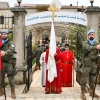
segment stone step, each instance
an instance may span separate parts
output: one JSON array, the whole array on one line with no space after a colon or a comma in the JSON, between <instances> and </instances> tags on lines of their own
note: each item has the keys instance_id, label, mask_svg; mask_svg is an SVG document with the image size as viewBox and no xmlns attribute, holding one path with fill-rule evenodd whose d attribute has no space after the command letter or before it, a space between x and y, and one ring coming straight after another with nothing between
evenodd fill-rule
<instances>
[{"instance_id":1,"label":"stone step","mask_svg":"<svg viewBox=\"0 0 100 100\"><path fill-rule=\"evenodd\" d=\"M29 91L25 94L20 93L22 92L17 91L18 87L16 90L16 98L17 96L16 100L48 100L48 98L51 100L51 99L56 100L56 99L52 99L54 98L58 98L57 99L58 100L81 100L80 95L80 91L81 93L80 88L81 87L71 87L65 88L67 87L62 88L62 91L64 91L60 94L52 94L54 93L49 94L45 94L45 88L43 87L31 87ZM9 90L7 94L6 95L7 99L6 100L12 100L10 96ZM90 98L89 93L86 93L86 97L89 98L86 100L91 100L91 96ZM2 97L1 95L0 100L5 100L5 99L3 95ZM96 89L96 91L99 95L100 94L100 90ZM95 99L93 100L98 100L96 99Z\"/></svg>"}]
</instances>

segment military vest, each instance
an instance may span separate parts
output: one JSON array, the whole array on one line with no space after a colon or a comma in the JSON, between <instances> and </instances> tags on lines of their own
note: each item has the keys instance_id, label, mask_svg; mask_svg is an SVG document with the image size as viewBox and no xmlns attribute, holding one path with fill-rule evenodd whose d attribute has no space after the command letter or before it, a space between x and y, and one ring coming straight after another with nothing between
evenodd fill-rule
<instances>
[{"instance_id":1,"label":"military vest","mask_svg":"<svg viewBox=\"0 0 100 100\"><path fill-rule=\"evenodd\" d=\"M98 43L95 41L94 40L94 45L91 45L89 41L88 40L84 42L83 42L82 46L83 52L84 63L95 62L98 60L98 50L96 49L96 45L100 44Z\"/></svg>"},{"instance_id":2,"label":"military vest","mask_svg":"<svg viewBox=\"0 0 100 100\"><path fill-rule=\"evenodd\" d=\"M37 59L40 58L40 57L42 53L43 52L41 48L37 48L35 52L35 56Z\"/></svg>"},{"instance_id":3,"label":"military vest","mask_svg":"<svg viewBox=\"0 0 100 100\"><path fill-rule=\"evenodd\" d=\"M2 59L3 62L12 63L12 64L15 63L13 57L13 56L15 49L14 45L12 41L8 40L7 42L2 45L1 50L6 52L6 55L3 56Z\"/></svg>"}]
</instances>

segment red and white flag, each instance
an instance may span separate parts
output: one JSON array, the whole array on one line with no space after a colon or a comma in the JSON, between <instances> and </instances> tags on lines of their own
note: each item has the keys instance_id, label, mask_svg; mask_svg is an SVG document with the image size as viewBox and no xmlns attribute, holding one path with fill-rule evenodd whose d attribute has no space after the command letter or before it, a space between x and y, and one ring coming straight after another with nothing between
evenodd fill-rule
<instances>
[{"instance_id":1,"label":"red and white flag","mask_svg":"<svg viewBox=\"0 0 100 100\"><path fill-rule=\"evenodd\" d=\"M56 65L54 56L56 52L56 40L55 35L54 24L52 20L51 31L50 41L49 48L49 53L47 66L48 72L48 81L51 82L53 81L55 77L57 77Z\"/></svg>"}]
</instances>

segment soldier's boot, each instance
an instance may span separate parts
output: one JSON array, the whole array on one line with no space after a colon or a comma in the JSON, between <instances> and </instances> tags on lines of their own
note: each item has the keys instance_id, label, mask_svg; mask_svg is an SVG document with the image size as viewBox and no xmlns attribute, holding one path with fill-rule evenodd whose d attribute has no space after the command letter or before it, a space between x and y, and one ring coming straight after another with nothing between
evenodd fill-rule
<instances>
[{"instance_id":1,"label":"soldier's boot","mask_svg":"<svg viewBox=\"0 0 100 100\"><path fill-rule=\"evenodd\" d=\"M93 95L93 91L95 90L91 89L90 90L90 94L89 94L92 98ZM95 99L96 98L100 98L100 96L95 93L94 94Z\"/></svg>"},{"instance_id":2,"label":"soldier's boot","mask_svg":"<svg viewBox=\"0 0 100 100\"><path fill-rule=\"evenodd\" d=\"M39 65L39 70L41 70L40 66Z\"/></svg>"},{"instance_id":3,"label":"soldier's boot","mask_svg":"<svg viewBox=\"0 0 100 100\"><path fill-rule=\"evenodd\" d=\"M16 99L15 88L12 88L11 86L11 97L12 99Z\"/></svg>"},{"instance_id":4,"label":"soldier's boot","mask_svg":"<svg viewBox=\"0 0 100 100\"><path fill-rule=\"evenodd\" d=\"M3 87L0 87L0 96L4 95L4 91Z\"/></svg>"},{"instance_id":5,"label":"soldier's boot","mask_svg":"<svg viewBox=\"0 0 100 100\"><path fill-rule=\"evenodd\" d=\"M35 70L36 72L38 68L36 67L38 66L35 66Z\"/></svg>"},{"instance_id":6,"label":"soldier's boot","mask_svg":"<svg viewBox=\"0 0 100 100\"><path fill-rule=\"evenodd\" d=\"M86 100L85 91L85 89L84 89L82 90L81 91L81 98L82 100Z\"/></svg>"}]
</instances>

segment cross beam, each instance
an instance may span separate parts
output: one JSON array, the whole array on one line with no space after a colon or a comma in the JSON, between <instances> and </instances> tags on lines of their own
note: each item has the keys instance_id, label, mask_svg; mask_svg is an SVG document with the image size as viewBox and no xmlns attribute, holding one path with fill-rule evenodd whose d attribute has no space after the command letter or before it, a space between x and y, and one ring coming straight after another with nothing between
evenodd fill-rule
<instances>
[{"instance_id":1,"label":"cross beam","mask_svg":"<svg viewBox=\"0 0 100 100\"><path fill-rule=\"evenodd\" d=\"M60 10L60 9L55 6L57 5L53 3L51 7L48 8L48 10L52 12L52 19L54 19L55 18L55 14L54 13Z\"/></svg>"}]
</instances>

